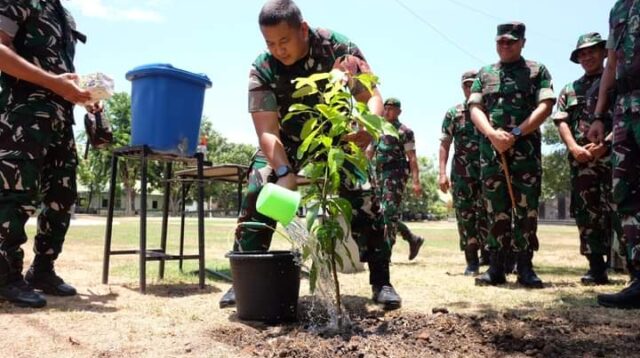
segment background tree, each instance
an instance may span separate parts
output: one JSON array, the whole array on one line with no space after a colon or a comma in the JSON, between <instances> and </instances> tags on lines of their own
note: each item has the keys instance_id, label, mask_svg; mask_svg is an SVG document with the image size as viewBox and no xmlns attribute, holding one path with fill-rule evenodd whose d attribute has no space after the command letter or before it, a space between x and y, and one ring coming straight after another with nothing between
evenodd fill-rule
<instances>
[{"instance_id":1,"label":"background tree","mask_svg":"<svg viewBox=\"0 0 640 358\"><path fill-rule=\"evenodd\" d=\"M131 137L131 100L129 95L124 92L120 92L113 95L105 104L105 108L104 115L109 121L112 127L114 136L113 148L116 148L129 145ZM140 164L136 161L129 160L119 162L118 169L119 182L122 184L126 198L124 207L126 215L133 215L135 208L135 198L136 194L135 189L136 180L139 176Z\"/></svg>"},{"instance_id":2,"label":"background tree","mask_svg":"<svg viewBox=\"0 0 640 358\"><path fill-rule=\"evenodd\" d=\"M557 199L559 210L563 208L566 195L571 190L570 183L570 176L568 160L567 158L568 154L566 147L560 137L557 129L552 121L547 121L543 127L542 139L544 144L547 145L546 152L542 157L542 201L546 200ZM542 207L540 211L544 211L544 207Z\"/></svg>"},{"instance_id":3,"label":"background tree","mask_svg":"<svg viewBox=\"0 0 640 358\"><path fill-rule=\"evenodd\" d=\"M439 199L437 182L438 174L433 160L427 157L418 157L418 161L420 174L420 179L422 187L422 195L418 196L414 194L409 183L405 189L403 205L403 219L407 220L416 219L420 220L426 218L427 214L431 214L438 219L442 219L446 217L447 213L446 205Z\"/></svg>"},{"instance_id":4,"label":"background tree","mask_svg":"<svg viewBox=\"0 0 640 358\"><path fill-rule=\"evenodd\" d=\"M87 157L79 161L78 172L78 181L89 189L88 198L84 210L89 211L93 198L105 191L106 185L109 177L110 163L110 151L100 150L90 150ZM83 153L86 146L86 137L85 133L80 133L75 141L78 143L84 143L83 145L79 145L78 148L79 152Z\"/></svg>"},{"instance_id":5,"label":"background tree","mask_svg":"<svg viewBox=\"0 0 640 358\"><path fill-rule=\"evenodd\" d=\"M205 117L202 122L200 133L207 138L207 151L206 160L210 161L213 165L228 164L232 164L249 165L252 157L256 150L255 146L247 144L239 144L230 142L213 128L212 122ZM218 182L208 182L205 187L205 200L209 209L215 204L221 209L227 212L232 211L237 211L239 206L237 191L237 184Z\"/></svg>"}]
</instances>

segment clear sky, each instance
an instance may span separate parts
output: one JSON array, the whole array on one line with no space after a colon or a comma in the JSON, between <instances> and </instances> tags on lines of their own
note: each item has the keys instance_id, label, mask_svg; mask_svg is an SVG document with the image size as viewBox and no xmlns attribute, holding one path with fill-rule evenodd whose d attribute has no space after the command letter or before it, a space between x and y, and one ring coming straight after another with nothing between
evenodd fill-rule
<instances>
[{"instance_id":1,"label":"clear sky","mask_svg":"<svg viewBox=\"0 0 640 358\"><path fill-rule=\"evenodd\" d=\"M544 63L551 72L557 94L563 85L582 75L581 68L568 60L580 33L598 31L606 38L608 33L607 18L614 0L312 0L297 0L303 15L312 27L325 27L346 35L361 48L372 68L380 78L383 97L392 96L401 98L403 111L400 119L416 132L418 154L436 158L442 119L446 110L463 99L459 79L464 71L497 61L494 39L497 23L522 20L527 26L527 42L523 53L526 58ZM214 86L206 92L204 113L212 122L214 128L232 141L253 144L257 143L251 119L247 111L247 82L249 67L258 54L266 48L257 24L257 17L263 0L69 0L64 3L75 17L80 31L89 35L87 44L78 46L76 61L78 73L104 72L116 79L116 90L130 92L130 84L124 77L127 71L137 66L152 63L170 63L185 70L207 74Z\"/></svg>"}]
</instances>

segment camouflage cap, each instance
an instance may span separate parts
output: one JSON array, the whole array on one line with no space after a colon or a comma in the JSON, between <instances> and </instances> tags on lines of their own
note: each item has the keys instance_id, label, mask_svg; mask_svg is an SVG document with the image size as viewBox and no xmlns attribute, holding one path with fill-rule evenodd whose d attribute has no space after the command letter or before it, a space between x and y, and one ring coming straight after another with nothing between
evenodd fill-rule
<instances>
[{"instance_id":1,"label":"camouflage cap","mask_svg":"<svg viewBox=\"0 0 640 358\"><path fill-rule=\"evenodd\" d=\"M400 108L401 108L401 103L399 99L392 97L390 97L386 99L384 103L385 107L387 105L394 106Z\"/></svg>"},{"instance_id":2,"label":"camouflage cap","mask_svg":"<svg viewBox=\"0 0 640 358\"><path fill-rule=\"evenodd\" d=\"M578 58L578 52L582 49L599 45L604 47L606 40L603 40L600 34L596 32L592 32L590 33L584 34L579 37L576 47L571 53L570 60L575 63L579 63Z\"/></svg>"},{"instance_id":3,"label":"camouflage cap","mask_svg":"<svg viewBox=\"0 0 640 358\"><path fill-rule=\"evenodd\" d=\"M465 82L474 81L477 76L477 73L479 73L475 70L469 70L462 74L461 81L464 85Z\"/></svg>"},{"instance_id":4,"label":"camouflage cap","mask_svg":"<svg viewBox=\"0 0 640 358\"><path fill-rule=\"evenodd\" d=\"M525 38L525 24L520 22L509 22L511 23L500 24L497 28L497 32L496 41L504 38L511 40L519 40Z\"/></svg>"}]
</instances>

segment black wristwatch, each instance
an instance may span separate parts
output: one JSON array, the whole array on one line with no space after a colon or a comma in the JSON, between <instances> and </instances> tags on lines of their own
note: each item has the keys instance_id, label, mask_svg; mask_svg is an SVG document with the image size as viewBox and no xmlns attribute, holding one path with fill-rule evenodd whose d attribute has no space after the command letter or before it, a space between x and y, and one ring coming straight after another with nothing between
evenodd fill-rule
<instances>
[{"instance_id":1,"label":"black wristwatch","mask_svg":"<svg viewBox=\"0 0 640 358\"><path fill-rule=\"evenodd\" d=\"M277 178L281 178L293 172L293 170L290 166L286 165L281 165L275 169L275 173L277 177Z\"/></svg>"},{"instance_id":2,"label":"black wristwatch","mask_svg":"<svg viewBox=\"0 0 640 358\"><path fill-rule=\"evenodd\" d=\"M602 121L606 118L605 117L604 113L594 113L593 116L593 120L598 120Z\"/></svg>"},{"instance_id":3,"label":"black wristwatch","mask_svg":"<svg viewBox=\"0 0 640 358\"><path fill-rule=\"evenodd\" d=\"M511 131L510 133L517 139L521 137L522 133L522 132L520 127L514 127Z\"/></svg>"}]
</instances>

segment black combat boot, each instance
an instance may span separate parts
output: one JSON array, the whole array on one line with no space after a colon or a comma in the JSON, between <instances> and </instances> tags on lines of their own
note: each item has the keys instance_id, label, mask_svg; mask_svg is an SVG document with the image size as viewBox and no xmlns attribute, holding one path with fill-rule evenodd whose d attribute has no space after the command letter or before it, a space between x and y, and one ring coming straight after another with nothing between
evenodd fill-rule
<instances>
[{"instance_id":1,"label":"black combat boot","mask_svg":"<svg viewBox=\"0 0 640 358\"><path fill-rule=\"evenodd\" d=\"M475 278L475 285L479 286L492 285L498 285L506 283L506 279L504 269L505 255L502 250L491 250L489 254L489 259L490 261L488 270L480 276Z\"/></svg>"},{"instance_id":2,"label":"black combat boot","mask_svg":"<svg viewBox=\"0 0 640 358\"><path fill-rule=\"evenodd\" d=\"M478 275L479 271L479 265L478 250L476 245L468 245L465 249L465 258L467 266L464 272L464 276L473 276Z\"/></svg>"},{"instance_id":3,"label":"black combat boot","mask_svg":"<svg viewBox=\"0 0 640 358\"><path fill-rule=\"evenodd\" d=\"M603 285L609 283L607 272L607 266L603 256L600 254L590 254L586 256L589 262L589 269L585 275L581 277L582 284L587 285Z\"/></svg>"},{"instance_id":4,"label":"black combat boot","mask_svg":"<svg viewBox=\"0 0 640 358\"><path fill-rule=\"evenodd\" d=\"M34 291L24 280L19 268L11 269L7 261L0 255L0 298L8 301L18 306L23 307L40 308L46 306L46 299Z\"/></svg>"},{"instance_id":5,"label":"black combat boot","mask_svg":"<svg viewBox=\"0 0 640 358\"><path fill-rule=\"evenodd\" d=\"M23 307L40 308L46 306L47 300L38 293L21 277L19 279L15 279L8 283L0 286L0 298L8 301L18 306Z\"/></svg>"},{"instance_id":6,"label":"black combat boot","mask_svg":"<svg viewBox=\"0 0 640 358\"><path fill-rule=\"evenodd\" d=\"M614 294L601 294L597 296L597 300L598 304L605 307L623 309L640 309L640 278L637 277L631 281L630 284L619 292Z\"/></svg>"},{"instance_id":7,"label":"black combat boot","mask_svg":"<svg viewBox=\"0 0 640 358\"><path fill-rule=\"evenodd\" d=\"M411 260L415 259L415 258L418 254L420 250L420 249L424 242L424 238L412 234L411 240L409 240L409 247L410 249L408 259Z\"/></svg>"},{"instance_id":8,"label":"black combat boot","mask_svg":"<svg viewBox=\"0 0 640 358\"><path fill-rule=\"evenodd\" d=\"M412 260L419 254L420 249L424 242L424 238L423 238L412 233L406 225L405 223L399 222L397 228L403 239L409 243L409 247L410 249L408 259Z\"/></svg>"},{"instance_id":9,"label":"black combat boot","mask_svg":"<svg viewBox=\"0 0 640 358\"><path fill-rule=\"evenodd\" d=\"M233 287L231 287L222 297L219 302L219 308L223 308L232 307L236 305L236 301L235 292Z\"/></svg>"},{"instance_id":10,"label":"black combat boot","mask_svg":"<svg viewBox=\"0 0 640 358\"><path fill-rule=\"evenodd\" d=\"M543 288L543 283L533 270L532 260L533 256L533 252L528 250L516 252L517 262L517 273L518 275L517 282L524 286L528 288Z\"/></svg>"},{"instance_id":11,"label":"black combat boot","mask_svg":"<svg viewBox=\"0 0 640 358\"><path fill-rule=\"evenodd\" d=\"M72 296L77 294L76 288L64 282L64 280L55 273L52 258L44 255L36 255L32 264L25 276L25 281L34 288L48 294L56 296Z\"/></svg>"},{"instance_id":12,"label":"black combat boot","mask_svg":"<svg viewBox=\"0 0 640 358\"><path fill-rule=\"evenodd\" d=\"M397 293L390 283L389 262L369 262L370 278L370 283L372 286L372 300L377 303L383 305L384 310L393 310L401 307L401 298Z\"/></svg>"}]
</instances>

